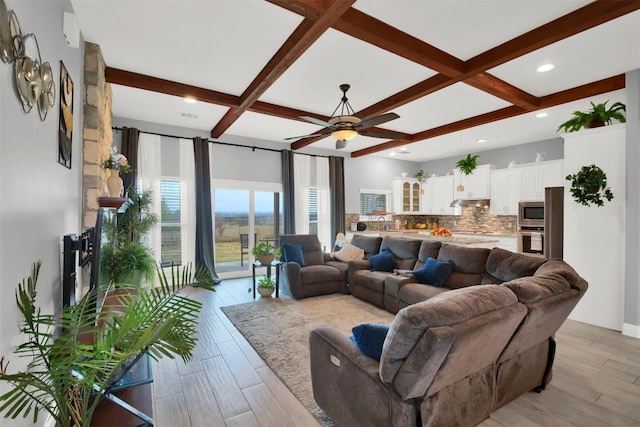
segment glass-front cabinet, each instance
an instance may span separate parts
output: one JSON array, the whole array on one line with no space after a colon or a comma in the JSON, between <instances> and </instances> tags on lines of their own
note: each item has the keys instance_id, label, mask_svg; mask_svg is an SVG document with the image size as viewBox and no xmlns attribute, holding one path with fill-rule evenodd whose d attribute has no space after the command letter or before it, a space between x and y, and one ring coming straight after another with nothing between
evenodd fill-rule
<instances>
[{"instance_id":1,"label":"glass-front cabinet","mask_svg":"<svg viewBox=\"0 0 640 427\"><path fill-rule=\"evenodd\" d=\"M421 205L420 201L421 189L421 184L416 179L410 178L396 178L392 180L393 196L393 209L396 214L416 214L421 212Z\"/></svg>"}]
</instances>

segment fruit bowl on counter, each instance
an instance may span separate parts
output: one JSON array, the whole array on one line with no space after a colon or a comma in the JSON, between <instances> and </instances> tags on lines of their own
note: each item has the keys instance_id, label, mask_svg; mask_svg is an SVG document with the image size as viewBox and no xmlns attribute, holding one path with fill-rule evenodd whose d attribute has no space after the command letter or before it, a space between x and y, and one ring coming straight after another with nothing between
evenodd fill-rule
<instances>
[{"instance_id":1,"label":"fruit bowl on counter","mask_svg":"<svg viewBox=\"0 0 640 427\"><path fill-rule=\"evenodd\" d=\"M430 230L421 231L420 234L425 234L440 237L451 237L454 235L448 229L441 227L437 227L437 228Z\"/></svg>"}]
</instances>

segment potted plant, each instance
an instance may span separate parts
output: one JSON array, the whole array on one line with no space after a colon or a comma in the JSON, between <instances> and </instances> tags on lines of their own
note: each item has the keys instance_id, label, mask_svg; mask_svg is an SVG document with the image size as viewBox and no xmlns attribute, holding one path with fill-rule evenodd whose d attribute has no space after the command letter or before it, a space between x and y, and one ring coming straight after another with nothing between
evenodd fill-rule
<instances>
[{"instance_id":1,"label":"potted plant","mask_svg":"<svg viewBox=\"0 0 640 427\"><path fill-rule=\"evenodd\" d=\"M253 247L252 253L257 260L263 265L268 265L272 263L276 257L281 257L281 251L279 247L273 246L270 242L262 241Z\"/></svg>"},{"instance_id":2,"label":"potted plant","mask_svg":"<svg viewBox=\"0 0 640 427\"><path fill-rule=\"evenodd\" d=\"M624 104L620 102L616 102L608 108L606 105L608 101L603 102L605 103L597 104L591 103L592 109L585 112L575 111L572 113L574 117L563 123L558 127L557 131L572 132L577 131L583 128L590 128L599 127L612 124L613 118L621 123L625 123L626 119L623 113L627 111Z\"/></svg>"},{"instance_id":3,"label":"potted plant","mask_svg":"<svg viewBox=\"0 0 640 427\"><path fill-rule=\"evenodd\" d=\"M611 191L607 186L607 180L605 172L600 168L594 164L587 166L583 166L580 171L574 174L566 176L566 179L572 181L570 191L575 201L586 206L594 205L602 207L604 203L603 198L609 201L613 200L613 195Z\"/></svg>"},{"instance_id":4,"label":"potted plant","mask_svg":"<svg viewBox=\"0 0 640 427\"><path fill-rule=\"evenodd\" d=\"M420 184L420 194L424 194L424 189L422 189L422 186L427 179L427 173L422 169L420 169L414 176L418 181Z\"/></svg>"},{"instance_id":5,"label":"potted plant","mask_svg":"<svg viewBox=\"0 0 640 427\"><path fill-rule=\"evenodd\" d=\"M151 212L152 195L150 190L138 191L133 187L128 189L128 195L132 202L124 212L119 212L103 223L103 229L108 241L103 244L100 255L100 278L106 283L124 283L141 285L143 279L149 281L153 278L155 267L155 262L149 250L144 243L145 236L158 223L158 217Z\"/></svg>"},{"instance_id":6,"label":"potted plant","mask_svg":"<svg viewBox=\"0 0 640 427\"><path fill-rule=\"evenodd\" d=\"M468 175L472 173L477 166L477 158L479 158L479 155L473 155L469 154L464 158L459 160L456 164L457 168L459 169L462 174Z\"/></svg>"},{"instance_id":7,"label":"potted plant","mask_svg":"<svg viewBox=\"0 0 640 427\"><path fill-rule=\"evenodd\" d=\"M25 341L18 345L13 354L28 359L28 363L20 364L22 370L11 373L5 357L0 358L0 380L11 384L10 390L0 396L0 411L7 418L32 416L35 423L41 410L47 412L58 426L89 426L94 413L104 394L140 357L147 355L156 361L165 356L171 358L178 356L186 362L191 359L196 342L196 331L201 303L179 293L185 286L192 285L213 290L211 278L202 268L193 272L189 266L172 272L170 285L161 267L157 266L160 285L144 291L137 287L119 286L113 301L102 305L101 310L96 310L101 292L98 287L92 288L77 304L65 307L57 314L44 314L36 304L37 284L40 262L35 262L30 278L18 285L16 300L22 319L20 330Z\"/></svg>"},{"instance_id":8,"label":"potted plant","mask_svg":"<svg viewBox=\"0 0 640 427\"><path fill-rule=\"evenodd\" d=\"M263 297L270 297L275 289L275 282L273 278L266 276L262 276L257 283L257 289L259 294Z\"/></svg>"}]
</instances>

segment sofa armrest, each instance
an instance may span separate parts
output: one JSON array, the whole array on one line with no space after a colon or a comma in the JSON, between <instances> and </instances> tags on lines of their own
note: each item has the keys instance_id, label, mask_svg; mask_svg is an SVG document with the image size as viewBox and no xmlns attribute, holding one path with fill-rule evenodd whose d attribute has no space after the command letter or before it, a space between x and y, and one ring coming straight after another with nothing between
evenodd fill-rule
<instances>
[{"instance_id":1,"label":"sofa armrest","mask_svg":"<svg viewBox=\"0 0 640 427\"><path fill-rule=\"evenodd\" d=\"M337 424L360 427L376 425L392 425L402 427L416 426L417 413L412 400L402 400L394 390L381 382L379 374L379 364L376 360L364 355L350 339L337 330L329 327L321 327L313 330L309 337L312 386L315 401Z\"/></svg>"},{"instance_id":2,"label":"sofa armrest","mask_svg":"<svg viewBox=\"0 0 640 427\"><path fill-rule=\"evenodd\" d=\"M325 264L329 261L337 261L333 256L334 252L330 252L332 253L323 253L323 260Z\"/></svg>"},{"instance_id":3,"label":"sofa armrest","mask_svg":"<svg viewBox=\"0 0 640 427\"><path fill-rule=\"evenodd\" d=\"M285 291L290 294L295 298L300 298L305 297L301 290L302 282L301 271L301 267L298 263L294 262L286 262L281 265L282 271L283 287Z\"/></svg>"}]
</instances>

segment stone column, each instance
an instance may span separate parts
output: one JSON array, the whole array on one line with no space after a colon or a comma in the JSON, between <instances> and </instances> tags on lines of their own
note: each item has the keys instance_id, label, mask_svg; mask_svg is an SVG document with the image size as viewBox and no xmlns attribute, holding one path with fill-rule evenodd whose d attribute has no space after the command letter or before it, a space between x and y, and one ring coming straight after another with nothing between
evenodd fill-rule
<instances>
[{"instance_id":1,"label":"stone column","mask_svg":"<svg viewBox=\"0 0 640 427\"><path fill-rule=\"evenodd\" d=\"M111 86L106 82L104 59L99 45L85 42L83 107L84 111L83 136L83 228L93 227L96 223L98 208L98 198L106 195L105 190L107 172L102 167L102 162L110 155L113 138L112 129L112 97Z\"/></svg>"}]
</instances>

